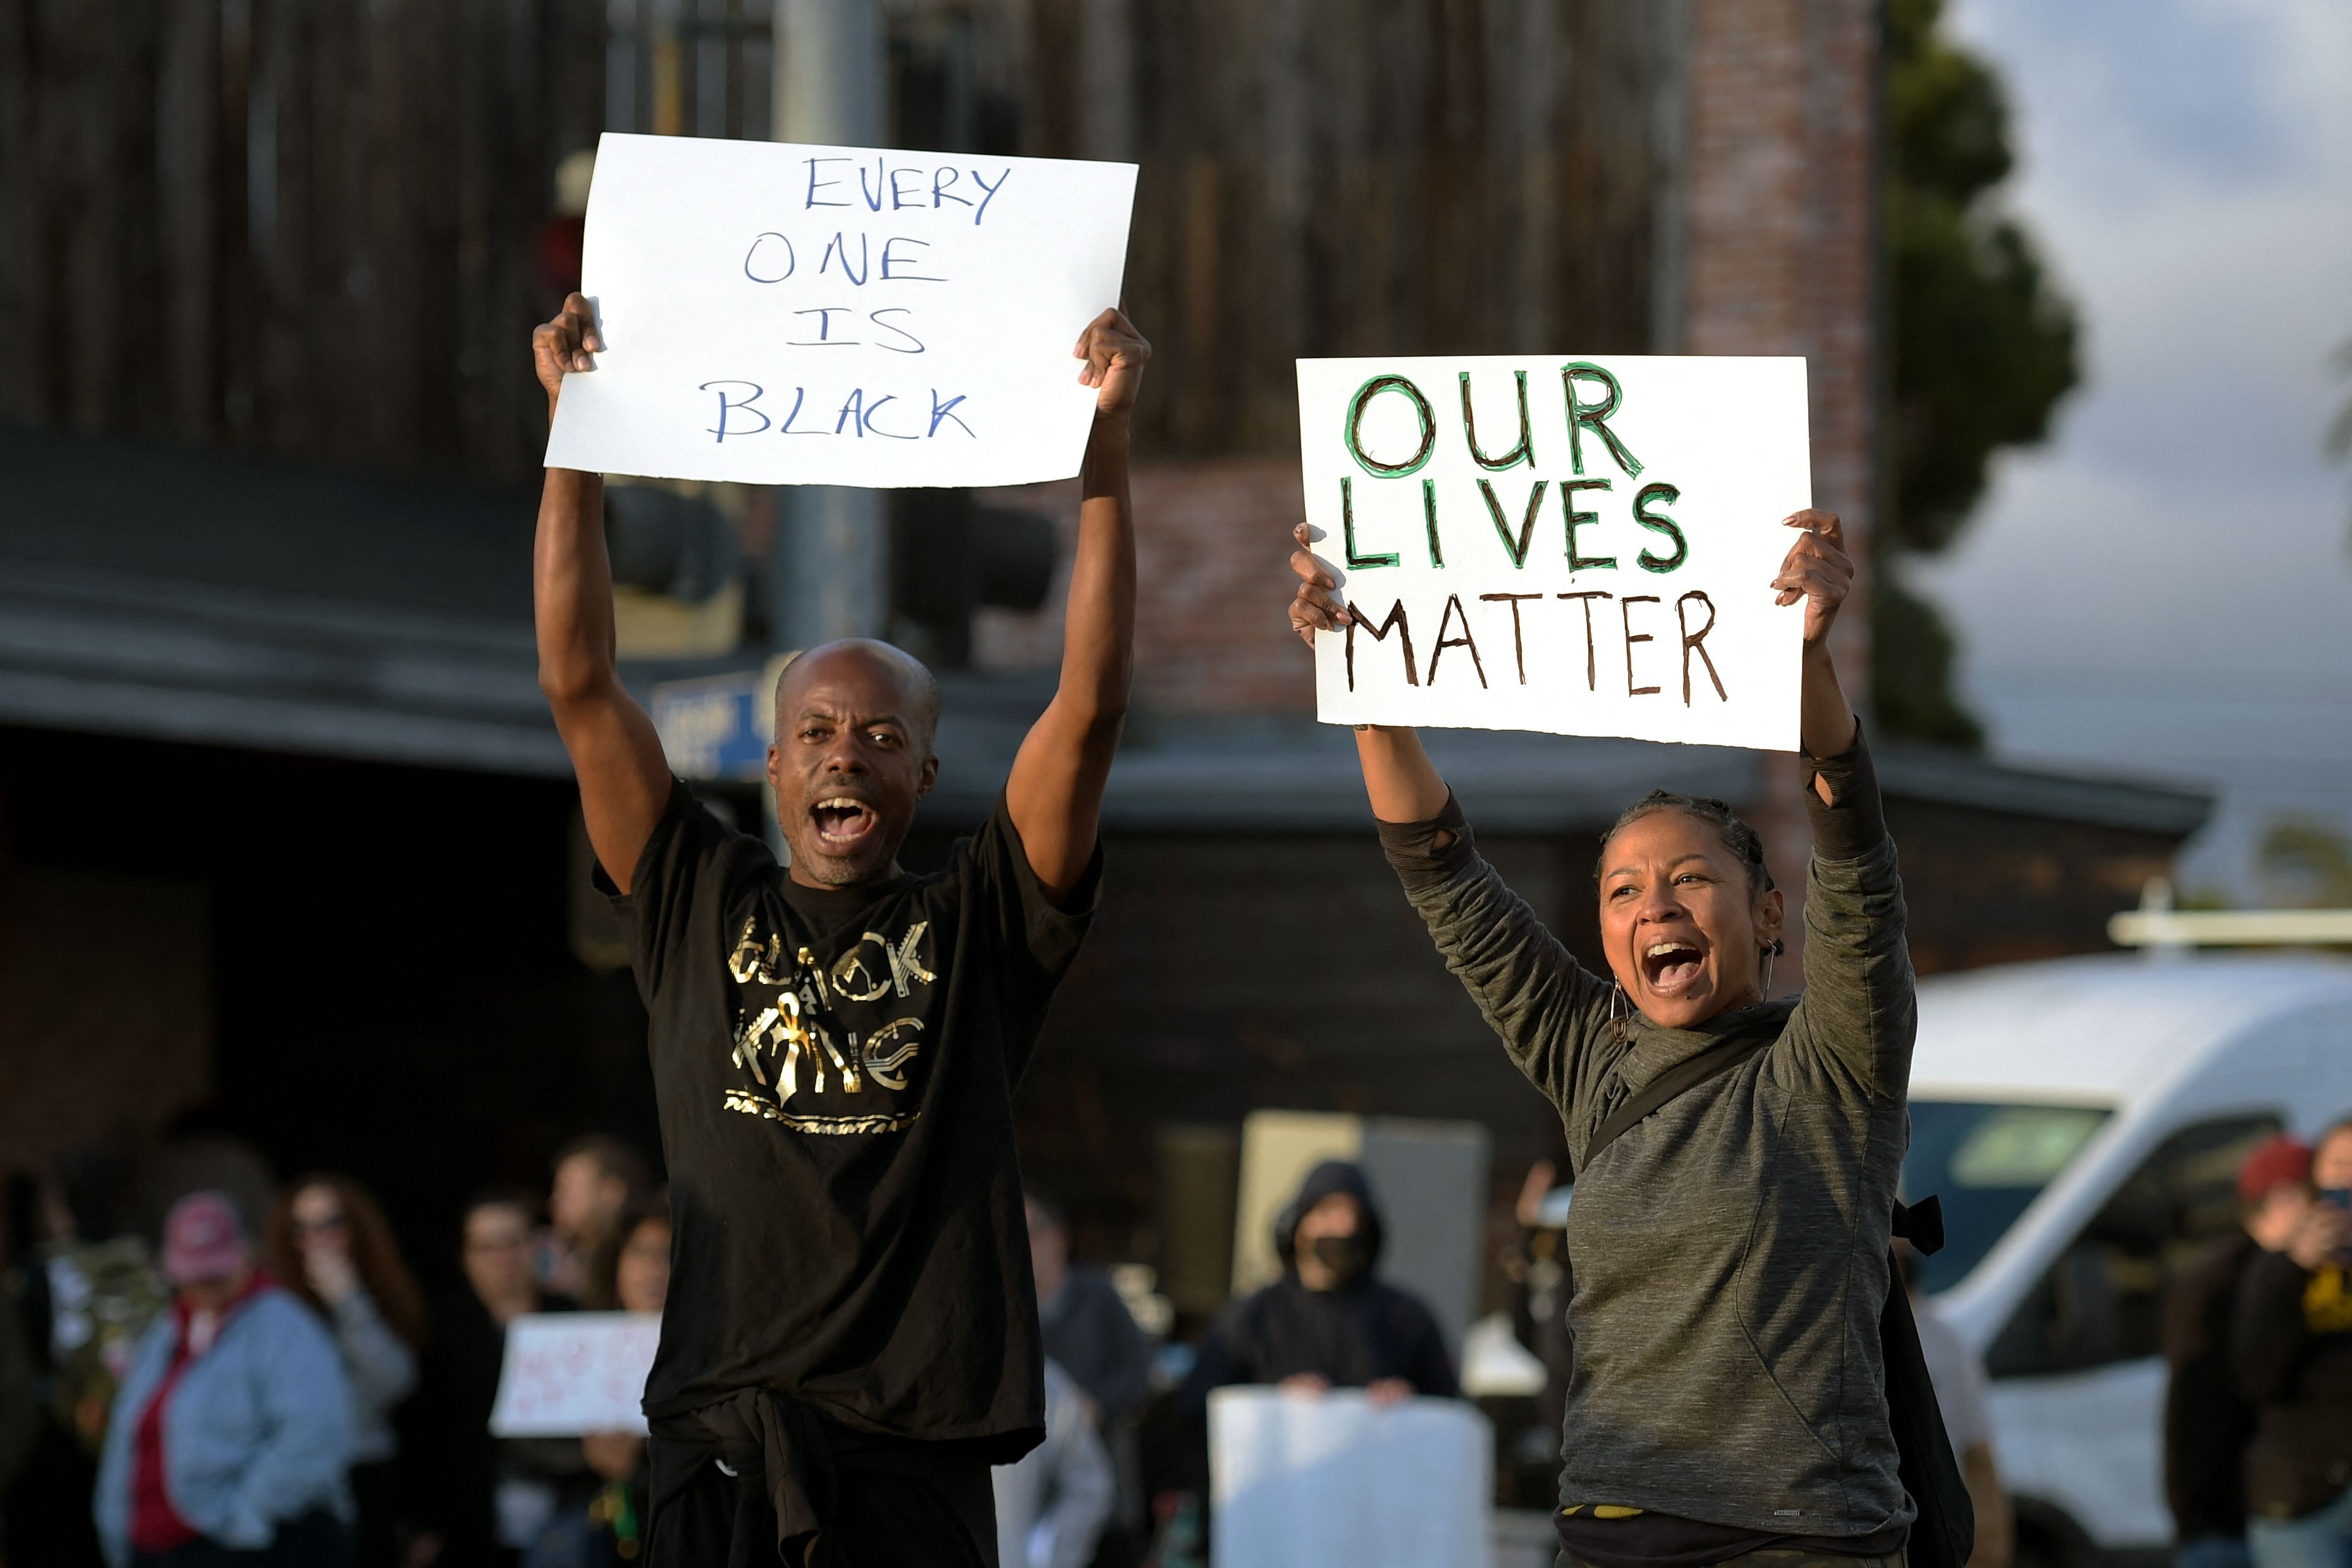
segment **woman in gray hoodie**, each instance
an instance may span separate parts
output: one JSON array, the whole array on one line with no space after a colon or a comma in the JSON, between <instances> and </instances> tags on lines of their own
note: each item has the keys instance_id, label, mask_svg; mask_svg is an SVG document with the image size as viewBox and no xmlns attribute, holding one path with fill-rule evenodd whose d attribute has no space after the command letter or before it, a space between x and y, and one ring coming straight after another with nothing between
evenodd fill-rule
<instances>
[{"instance_id":1,"label":"woman in gray hoodie","mask_svg":"<svg viewBox=\"0 0 2352 1568\"><path fill-rule=\"evenodd\" d=\"M1477 854L1466 816L1410 729L1360 728L1359 756L1385 849L1438 947L1522 1070L1557 1106L1579 1177L1568 1226L1574 1279L1567 1312L1575 1352L1566 1405L1559 1529L1562 1562L1604 1568L1695 1568L1769 1551L1778 1568L1798 1558L1897 1562L1913 1518L1888 1418L1878 1322L1887 1290L1891 1219L1907 1135L1906 1095L1916 1016L1899 879L1867 753L1830 654L1829 633L1853 578L1836 517L1810 510L1786 520L1800 534L1771 585L1783 607L1804 602L1801 744L1814 846L1804 906L1806 990L1773 1000L1771 962L1782 950L1783 907L1756 833L1720 802L1657 793L1630 808L1605 838L1596 874L1605 972L1581 967ZM1587 1160L1603 1121L1661 1075L1710 1050L1745 1059L1680 1094ZM1347 626L1349 614L1300 530L1292 625L1303 637Z\"/></svg>"}]
</instances>

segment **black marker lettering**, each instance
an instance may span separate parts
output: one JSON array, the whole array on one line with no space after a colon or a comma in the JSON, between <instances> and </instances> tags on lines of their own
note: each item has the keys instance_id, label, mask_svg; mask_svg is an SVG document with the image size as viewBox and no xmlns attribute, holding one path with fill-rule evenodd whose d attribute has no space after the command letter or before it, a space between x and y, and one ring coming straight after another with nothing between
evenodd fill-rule
<instances>
[{"instance_id":1,"label":"black marker lettering","mask_svg":"<svg viewBox=\"0 0 2352 1568\"><path fill-rule=\"evenodd\" d=\"M1355 635L1360 626L1376 641L1384 642L1391 628L1395 629L1401 640L1406 681L1409 686L1419 686L1406 613L1401 598L1395 602L1388 618L1375 628L1361 610L1350 600L1347 605L1349 619L1345 637L1345 661L1349 690L1355 690Z\"/></svg>"},{"instance_id":2,"label":"black marker lettering","mask_svg":"<svg viewBox=\"0 0 2352 1568\"><path fill-rule=\"evenodd\" d=\"M1592 601L1596 599L1612 599L1614 595L1607 591L1591 590L1570 593L1562 593L1556 595L1559 599L1582 601L1583 616L1588 655L1587 668L1589 691L1597 691L1597 670L1596 642L1592 614Z\"/></svg>"},{"instance_id":3,"label":"black marker lettering","mask_svg":"<svg viewBox=\"0 0 2352 1568\"><path fill-rule=\"evenodd\" d=\"M1425 465L1433 452L1435 438L1433 415L1426 398L1411 380L1396 374L1372 377L1360 387L1349 405L1343 434L1348 449L1367 473L1375 478L1398 478L1409 476ZM1398 463L1384 463L1372 458L1363 450L1360 440L1360 425L1367 406L1379 394L1394 391L1405 396L1413 406L1420 429L1419 442L1412 457Z\"/></svg>"},{"instance_id":4,"label":"black marker lettering","mask_svg":"<svg viewBox=\"0 0 2352 1568\"><path fill-rule=\"evenodd\" d=\"M1527 600L1540 600L1543 595L1539 593L1511 594L1496 593L1480 595L1482 602L1507 602L1510 603L1518 684L1526 685L1526 677L1520 602Z\"/></svg>"},{"instance_id":5,"label":"black marker lettering","mask_svg":"<svg viewBox=\"0 0 2352 1568\"><path fill-rule=\"evenodd\" d=\"M1612 481L1603 479L1561 480L1559 487L1565 517L1567 553L1571 574L1588 569L1617 569L1618 562L1614 556L1583 556L1579 553L1577 532L1580 527L1599 521L1599 513L1577 510L1574 498L1577 493L1587 490L1609 491Z\"/></svg>"},{"instance_id":6,"label":"black marker lettering","mask_svg":"<svg viewBox=\"0 0 2352 1568\"><path fill-rule=\"evenodd\" d=\"M1438 665L1444 650L1450 646L1467 647L1474 662L1474 669L1483 689L1488 685L1483 672L1483 662L1471 635L1469 619L1457 595L1449 595L1446 609L1442 616L1438 639L1433 648L1428 675L1431 685L1434 686ZM1449 640L1444 634L1457 616L1461 621L1464 635Z\"/></svg>"},{"instance_id":7,"label":"black marker lettering","mask_svg":"<svg viewBox=\"0 0 2352 1568\"><path fill-rule=\"evenodd\" d=\"M1649 510L1652 506L1677 503L1680 493L1677 488L1661 481L1642 486L1633 501L1633 517L1638 523L1667 537L1674 544L1674 554L1664 557L1654 556L1645 548L1637 558L1639 565L1649 572L1663 574L1674 572L1688 559L1688 547L1685 536L1673 518Z\"/></svg>"},{"instance_id":8,"label":"black marker lettering","mask_svg":"<svg viewBox=\"0 0 2352 1568\"><path fill-rule=\"evenodd\" d=\"M1601 366L1587 362L1574 362L1562 368L1562 383L1567 398L1572 468L1579 476L1585 472L1580 434L1587 427L1601 437L1612 455L1628 477L1638 477L1643 466L1604 421L1620 411L1621 391L1615 376ZM1576 385L1580 378L1599 380L1606 390L1603 401L1589 406L1580 401Z\"/></svg>"},{"instance_id":9,"label":"black marker lettering","mask_svg":"<svg viewBox=\"0 0 2352 1568\"><path fill-rule=\"evenodd\" d=\"M1631 608L1636 603L1661 603L1655 595L1629 595L1620 600L1621 614L1625 632L1627 679L1629 696L1654 694L1661 690L1658 686L1634 686L1633 648L1635 644L1654 641L1649 634L1634 634L1631 628Z\"/></svg>"},{"instance_id":10,"label":"black marker lettering","mask_svg":"<svg viewBox=\"0 0 2352 1568\"><path fill-rule=\"evenodd\" d=\"M1532 531L1538 518L1541 500L1549 481L1538 479L1533 485L1516 542L1506 521L1506 515L1490 481L1482 478L1477 483L1495 527L1515 567L1523 569L1531 545Z\"/></svg>"},{"instance_id":11,"label":"black marker lettering","mask_svg":"<svg viewBox=\"0 0 2352 1568\"><path fill-rule=\"evenodd\" d=\"M1434 481L1425 477L1422 482L1426 543L1432 568L1442 569L1444 565L1439 531Z\"/></svg>"},{"instance_id":12,"label":"black marker lettering","mask_svg":"<svg viewBox=\"0 0 2352 1568\"><path fill-rule=\"evenodd\" d=\"M1351 482L1350 477L1343 475L1340 479L1343 526L1343 546L1346 564L1350 570L1396 566L1400 559L1396 553L1360 554L1356 546L1353 521Z\"/></svg>"},{"instance_id":13,"label":"black marker lettering","mask_svg":"<svg viewBox=\"0 0 2352 1568\"><path fill-rule=\"evenodd\" d=\"M1470 373L1460 373L1461 408L1465 438L1472 459L1481 468L1497 473L1523 463L1533 464L1531 427L1526 372L1515 372L1518 422L1517 444L1499 458L1490 458L1481 448L1475 433Z\"/></svg>"},{"instance_id":14,"label":"black marker lettering","mask_svg":"<svg viewBox=\"0 0 2352 1568\"><path fill-rule=\"evenodd\" d=\"M1686 707L1690 705L1692 689L1691 654L1696 652L1720 700L1727 700L1727 694L1711 658L1703 647L1703 640L1716 622L1716 610L1709 596L1702 591L1694 590L1680 596L1676 602L1678 623L1681 630L1683 697ZM1687 606L1695 600L1706 605L1707 616L1706 624L1695 634L1688 629Z\"/></svg>"}]
</instances>

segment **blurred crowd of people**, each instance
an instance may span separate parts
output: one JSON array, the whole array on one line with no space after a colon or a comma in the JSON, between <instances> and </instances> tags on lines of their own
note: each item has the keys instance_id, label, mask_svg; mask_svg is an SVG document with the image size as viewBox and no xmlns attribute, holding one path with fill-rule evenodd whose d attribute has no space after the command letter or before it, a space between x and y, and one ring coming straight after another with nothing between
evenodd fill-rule
<instances>
[{"instance_id":1,"label":"blurred crowd of people","mask_svg":"<svg viewBox=\"0 0 2352 1568\"><path fill-rule=\"evenodd\" d=\"M561 1152L547 1193L489 1190L468 1203L449 1239L461 1284L428 1302L380 1205L360 1183L329 1171L300 1175L267 1202L207 1187L177 1197L153 1244L130 1226L102 1170L73 1165L28 1190L0 1323L0 1512L6 1563L69 1568L258 1563L306 1568L614 1568L638 1556L646 1506L644 1439L624 1431L566 1438L499 1438L490 1430L509 1324L525 1314L593 1310L659 1314L667 1289L671 1244L667 1201L641 1154L616 1140L592 1135ZM1203 1555L1207 1396L1226 1384L1275 1384L1302 1394L1361 1387L1376 1401L1460 1394L1456 1369L1427 1306L1377 1278L1382 1215L1360 1168L1329 1161L1313 1169L1272 1227L1281 1276L1215 1314L1192 1344L1162 1351L1106 1272L1073 1260L1068 1217L1052 1195L1032 1188L1025 1206L1047 1363L1047 1442L995 1476L1001 1559L1007 1568L1184 1568ZM2167 1478L2183 1568L2340 1568L2352 1559L2352 1121L2306 1144L2282 1134L2255 1149L2238 1173L2243 1227L2180 1273L2167 1300ZM1520 1203L1518 1337L1550 1373L1528 1441L1557 1444L1558 1385L1567 1376L1565 1194L1538 1165ZM1978 1568L2004 1568L2011 1548L1980 1363L1921 1304L1922 1340L1979 1516Z\"/></svg>"},{"instance_id":2,"label":"blurred crowd of people","mask_svg":"<svg viewBox=\"0 0 2352 1568\"><path fill-rule=\"evenodd\" d=\"M362 1184L334 1172L306 1173L268 1197L201 1186L172 1201L153 1245L122 1213L121 1182L97 1159L70 1162L11 1205L13 1258L0 1317L0 1542L6 1563L66 1568L263 1563L295 1568L605 1568L637 1555L644 1487L642 1438L622 1432L565 1439L496 1439L488 1430L509 1323L522 1314L588 1308L658 1314L668 1287L668 1207L641 1156L614 1139L588 1137L561 1152L550 1193L487 1191L466 1205L451 1246L462 1284L429 1303L382 1207Z\"/></svg>"},{"instance_id":3,"label":"blurred crowd of people","mask_svg":"<svg viewBox=\"0 0 2352 1568\"><path fill-rule=\"evenodd\" d=\"M2166 1301L2165 1350L2172 1373L2166 1414L2166 1479L2179 1541L2178 1568L2342 1568L2352 1560L2352 1119L2346 1119L2308 1144L2281 1134L2252 1150L2238 1173L2242 1226L2183 1271Z\"/></svg>"},{"instance_id":4,"label":"blurred crowd of people","mask_svg":"<svg viewBox=\"0 0 2352 1568\"><path fill-rule=\"evenodd\" d=\"M152 1240L123 1214L114 1183L71 1167L31 1189L0 1320L0 1564L69 1568L263 1563L290 1568L613 1568L639 1555L647 1505L644 1438L621 1431L570 1438L499 1437L490 1429L509 1325L523 1315L587 1310L659 1314L672 1261L668 1204L642 1155L618 1140L592 1135L558 1154L547 1193L491 1189L467 1204L450 1237L458 1286L428 1300L380 1203L348 1175L313 1171L270 1193L247 1181L178 1194ZM1106 1271L1072 1260L1069 1220L1051 1194L1031 1188L1025 1208L1047 1363L1047 1441L994 1476L1001 1561L1009 1568L1185 1568L1205 1547L1206 1399L1223 1384L1276 1383L1302 1394L1360 1386L1377 1400L1458 1394L1454 1368L1426 1306L1375 1279L1381 1216L1361 1170L1335 1161L1317 1167L1275 1223L1282 1277L1218 1313L1193 1344L1165 1353Z\"/></svg>"}]
</instances>

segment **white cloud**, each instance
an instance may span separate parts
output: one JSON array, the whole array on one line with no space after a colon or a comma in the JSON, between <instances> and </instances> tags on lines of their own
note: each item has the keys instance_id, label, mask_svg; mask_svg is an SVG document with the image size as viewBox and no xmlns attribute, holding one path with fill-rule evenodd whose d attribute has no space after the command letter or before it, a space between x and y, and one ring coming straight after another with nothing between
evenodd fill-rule
<instances>
[{"instance_id":1,"label":"white cloud","mask_svg":"<svg viewBox=\"0 0 2352 1568\"><path fill-rule=\"evenodd\" d=\"M2006 198L2034 231L2086 323L2086 374L2047 447L2004 459L1973 529L1950 556L1916 574L1953 618L1966 644L1964 683L2005 754L2202 778L2224 787L2224 812L2191 857L2196 873L2243 888L2244 851L2265 815L2286 810L2352 819L2352 581L2347 475L2321 457L2321 430L2347 387L2326 373L2328 349L2352 335L2352 8L2332 0L1962 0L1950 11L1954 28L1999 68L2010 90L2021 168Z\"/></svg>"}]
</instances>

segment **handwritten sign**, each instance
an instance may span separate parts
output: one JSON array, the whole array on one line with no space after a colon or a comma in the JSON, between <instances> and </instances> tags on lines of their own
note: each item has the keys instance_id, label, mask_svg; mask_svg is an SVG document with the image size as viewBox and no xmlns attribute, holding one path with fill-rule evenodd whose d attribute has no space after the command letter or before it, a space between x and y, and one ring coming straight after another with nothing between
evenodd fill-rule
<instances>
[{"instance_id":1,"label":"handwritten sign","mask_svg":"<svg viewBox=\"0 0 2352 1568\"><path fill-rule=\"evenodd\" d=\"M606 348L593 371L567 376L546 454L548 465L623 474L776 484L992 486L1066 478L1079 470L1097 394L1079 384L1070 351L1087 322L1118 300L1136 174L1134 165L608 133L602 136L584 232L583 289L594 304Z\"/></svg>"},{"instance_id":2,"label":"handwritten sign","mask_svg":"<svg viewBox=\"0 0 2352 1568\"><path fill-rule=\"evenodd\" d=\"M1493 1437L1489 1425L1474 1406L1456 1401L1421 1398L1377 1407L1359 1390L1305 1397L1257 1386L1215 1390L1210 1398L1213 1558L1219 1568L1488 1568Z\"/></svg>"},{"instance_id":3,"label":"handwritten sign","mask_svg":"<svg viewBox=\"0 0 2352 1568\"><path fill-rule=\"evenodd\" d=\"M569 1436L605 1431L646 1432L640 1405L658 1340L660 1317L612 1311L523 1315L509 1324L501 1375L490 1419L490 1431L498 1436Z\"/></svg>"},{"instance_id":4,"label":"handwritten sign","mask_svg":"<svg viewBox=\"0 0 2352 1568\"><path fill-rule=\"evenodd\" d=\"M1328 722L1515 729L1780 750L1798 747L1801 606L1776 607L1770 584L1794 536L1780 521L1810 503L1805 367L1801 358L1616 357L1305 360L1297 362L1307 516L1357 625L1316 635L1318 717Z\"/></svg>"}]
</instances>

